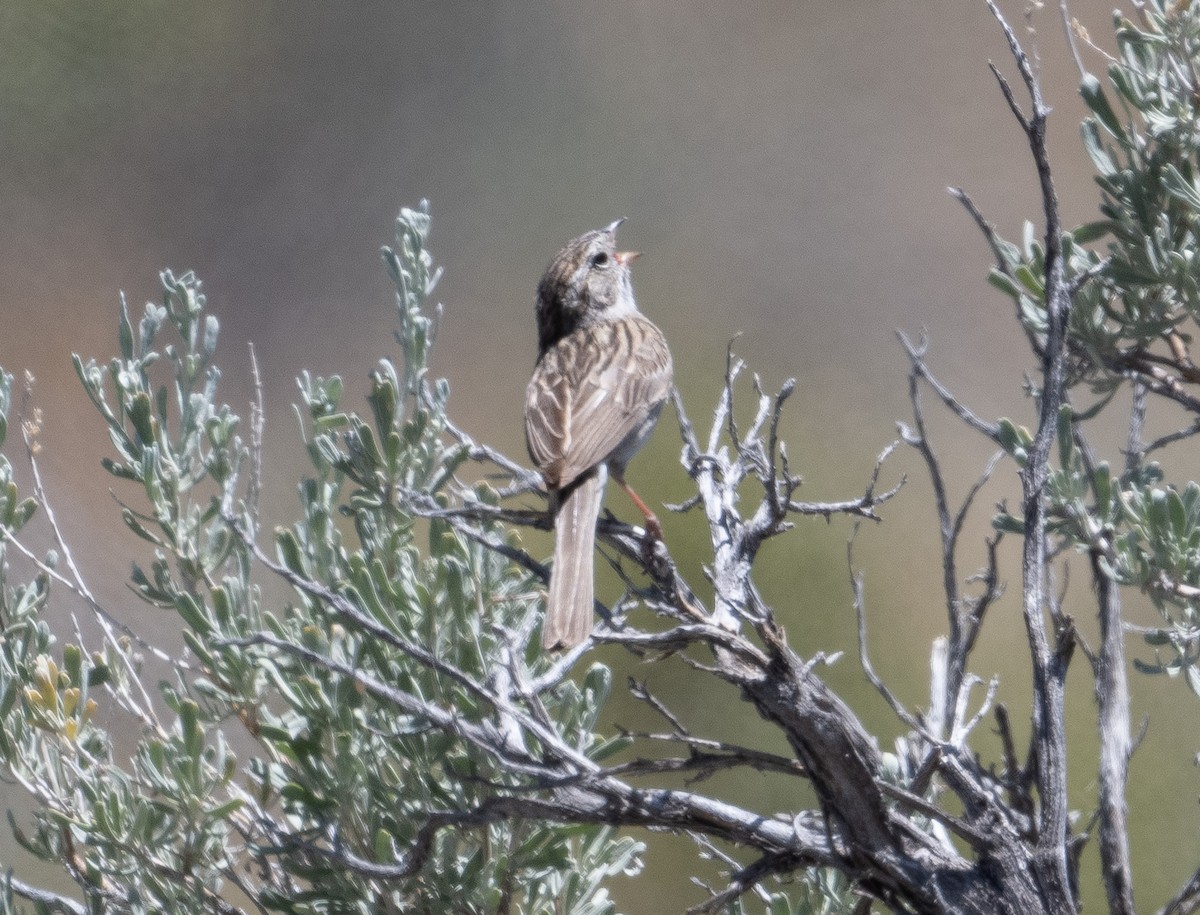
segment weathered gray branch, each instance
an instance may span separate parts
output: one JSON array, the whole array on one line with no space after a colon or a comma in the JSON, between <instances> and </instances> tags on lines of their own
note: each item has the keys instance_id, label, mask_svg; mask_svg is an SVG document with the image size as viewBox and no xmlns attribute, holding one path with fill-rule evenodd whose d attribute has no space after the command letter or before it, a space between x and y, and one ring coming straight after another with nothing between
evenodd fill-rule
<instances>
[{"instance_id":1,"label":"weathered gray branch","mask_svg":"<svg viewBox=\"0 0 1200 915\"><path fill-rule=\"evenodd\" d=\"M1046 510L1045 487L1049 472L1049 458L1063 398L1066 354L1066 330L1071 304L1071 291L1065 275L1061 243L1061 217L1046 144L1046 120L1050 112L1043 99L1040 84L1015 33L993 0L984 0L1002 30L1030 100L1030 111L1023 112L1009 85L996 67L992 68L1012 112L1025 133L1040 185L1044 221L1044 279L1048 328L1043 342L1039 421L1022 475L1024 534L1022 556L1022 612L1030 648L1034 700L1032 716L1040 807L1036 852L1031 863L1044 900L1055 912L1075 912L1078 908L1071 873L1068 830L1066 744L1064 721L1064 684L1069 653L1059 644L1051 646L1046 630Z\"/></svg>"},{"instance_id":2,"label":"weathered gray branch","mask_svg":"<svg viewBox=\"0 0 1200 915\"><path fill-rule=\"evenodd\" d=\"M14 894L52 913L63 913L63 915L87 915L88 910L86 906L59 894L30 885L8 874L5 879Z\"/></svg>"}]
</instances>

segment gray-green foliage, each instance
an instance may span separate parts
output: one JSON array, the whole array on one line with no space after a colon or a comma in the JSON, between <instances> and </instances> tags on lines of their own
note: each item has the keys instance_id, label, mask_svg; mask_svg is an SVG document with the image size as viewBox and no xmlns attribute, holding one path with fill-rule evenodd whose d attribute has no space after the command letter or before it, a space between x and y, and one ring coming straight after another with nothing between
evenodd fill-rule
<instances>
[{"instance_id":1,"label":"gray-green foliage","mask_svg":"<svg viewBox=\"0 0 1200 915\"><path fill-rule=\"evenodd\" d=\"M1092 114L1083 123L1084 145L1095 167L1103 218L1063 236L1065 270L1078 284L1069 330L1068 406L1060 420L1058 464L1049 486L1054 515L1052 530L1084 550L1094 551L1115 581L1146 590L1164 616L1165 626L1145 635L1156 656L1155 664L1138 662L1141 670L1181 674L1200 696L1200 491L1189 455L1200 427L1200 374L1189 353L1200 318L1200 87L1200 11L1195 4L1156 0L1140 6L1138 23L1116 13L1117 56L1108 67L1109 88L1089 74L1080 91ZM1037 348L1045 330L1044 250L1028 229L1021 247L996 240L999 264L992 281L1014 298L1024 327ZM1088 421L1119 408L1129 409L1129 444L1118 466L1098 458L1085 446ZM1021 463L1030 442L1029 432L1005 421L999 442ZM1178 425L1180 430L1146 442L1144 430L1155 422ZM1001 516L996 523L1011 531L1019 520Z\"/></svg>"},{"instance_id":2,"label":"gray-green foliage","mask_svg":"<svg viewBox=\"0 0 1200 915\"><path fill-rule=\"evenodd\" d=\"M147 604L178 616L187 652L168 660L103 615L99 647L59 642L42 617L49 595L82 585L44 565L26 585L4 584L0 616L0 761L40 802L33 823L17 831L24 846L43 859L65 863L95 912L215 911L217 896L250 897L271 911L306 912L611 912L606 878L639 869L640 843L595 825L562 827L517 821L482 822L436 832L411 874L396 874L431 815L472 808L494 789L519 779L452 727L435 727L420 706L398 707L370 686L383 683L466 725L495 727L496 711L459 671L478 679L537 675L548 662L525 647L537 614L535 582L501 555L454 533L444 522L419 523L396 498L400 490L435 499L464 454L444 437L448 383L425 378L436 325L426 310L437 276L425 247L430 219L425 208L401 213L396 248L384 253L397 287L402 369L383 359L372 375L367 417L342 410L342 381L303 376L299 412L311 468L299 485L299 516L272 534L277 561L256 552L255 468L237 414L217 400L217 326L195 277L163 274L163 304L150 304L136 325L121 309L118 358L76 363L84 388L106 422L117 457L104 465L118 480L124 523L152 549L132 570L132 588ZM578 685L568 680L540 695L541 713L591 755L612 748L593 733L609 684L608 669L595 664ZM15 538L34 509L12 484L10 463L0 456L0 525ZM166 677L153 696L141 684L151 670ZM12 378L0 376L0 407L8 408ZM261 581L268 566L294 587ZM372 865L394 867L386 879L372 879ZM136 731L133 750L113 738ZM13 549L0 542L7 575Z\"/></svg>"}]
</instances>

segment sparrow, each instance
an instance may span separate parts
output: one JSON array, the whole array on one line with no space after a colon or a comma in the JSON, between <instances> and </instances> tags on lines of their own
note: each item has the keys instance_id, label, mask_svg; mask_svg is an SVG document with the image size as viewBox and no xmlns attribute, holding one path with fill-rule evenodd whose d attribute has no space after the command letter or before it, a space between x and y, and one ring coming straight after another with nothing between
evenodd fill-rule
<instances>
[{"instance_id":1,"label":"sparrow","mask_svg":"<svg viewBox=\"0 0 1200 915\"><path fill-rule=\"evenodd\" d=\"M594 598L594 543L604 486L609 474L623 488L646 517L648 534L661 538L661 529L653 512L623 479L629 462L650 436L673 383L672 357L662 332L637 309L629 267L640 254L616 250L615 234L623 218L604 228L586 233L566 244L553 258L538 285L536 303L538 357L526 394L524 419L528 451L549 489L556 536L541 643L546 650L570 649L584 641L591 633Z\"/></svg>"}]
</instances>

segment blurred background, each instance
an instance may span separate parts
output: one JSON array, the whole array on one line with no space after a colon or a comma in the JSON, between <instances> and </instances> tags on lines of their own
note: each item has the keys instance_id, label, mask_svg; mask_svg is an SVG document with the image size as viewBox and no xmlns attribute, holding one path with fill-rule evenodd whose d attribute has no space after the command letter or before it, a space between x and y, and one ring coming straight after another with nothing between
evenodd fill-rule
<instances>
[{"instance_id":1,"label":"blurred background","mask_svg":"<svg viewBox=\"0 0 1200 915\"><path fill-rule=\"evenodd\" d=\"M521 399L534 360L533 289L548 259L566 239L625 215L621 244L645 252L634 272L640 304L669 336L687 409L702 426L715 400L730 339L769 389L797 377L784 431L808 500L859 495L876 457L909 414L905 359L894 332L929 329L931 366L978 414L1033 423L1020 380L1032 364L1010 304L984 282L991 258L981 236L945 187L961 184L1009 239L1041 213L1029 154L985 64L992 58L1011 73L1009 56L982 0L679 2L657 0L574 2L171 3L10 0L0 6L0 366L35 375L34 402L44 410L42 471L93 588L117 614L168 645L179 627L128 599L128 555L108 540L120 517L98 463L108 443L70 367L71 352L106 359L116 349L115 320L122 291L135 314L158 293L158 270L197 270L222 325L223 396L245 415L252 395L247 342L255 344L267 405L266 524L293 518L303 457L291 408L300 370L346 378L348 407L362 408L368 370L393 351L393 298L378 252L400 207L431 199L445 315L434 368L452 382L452 414L473 435L523 458ZM929 642L946 628L931 491L917 457L901 451L884 466L883 482L911 481L858 540L876 667L907 702L927 703ZM1131 772L1135 883L1143 909L1158 907L1196 867L1200 705L1179 683L1133 674L1135 722L1149 721ZM802 654L848 650L827 677L886 742L901 729L859 670L845 551L850 525L812 520L768 547L758 581ZM1079 138L1078 78L1054 3L1031 15L1011 3L1008 12L1039 56L1052 118L1050 147L1067 224L1093 219L1098 196ZM611 886L624 912L679 911L704 897L689 881L698 851L688 840L648 835L647 876ZM993 609L973 667L985 679L998 674L1014 721L1028 734L1028 674L1014 594ZM652 688L697 728L753 741L762 727L740 702L669 667L649 673ZM1095 713L1084 669L1071 678L1072 801L1085 828L1094 796ZM653 444L634 464L630 480L656 503L687 496L674 418L668 410ZM957 499L979 473L991 449L929 405L931 429ZM809 802L790 786L747 778L706 786L769 813ZM1003 464L964 540L963 574L980 565L993 502L1018 491L1012 466ZM666 518L667 541L698 584L704 532L692 518ZM1071 9L1101 46L1111 46L1111 0L1073 0ZM1066 597L1086 633L1094 630L1094 608L1082 566ZM650 724L643 712L618 696L609 719L632 727ZM0 862L39 879L5 834ZM1130 595L1127 617L1151 625L1155 612ZM16 789L0 783L0 806L21 808ZM610 656L621 673L645 674L625 656ZM1094 847L1087 850L1087 881L1098 887ZM1018 556L1008 551L1003 572L1015 582ZM1103 57L1089 49L1085 64L1102 73ZM623 516L630 508L614 491L608 505Z\"/></svg>"}]
</instances>

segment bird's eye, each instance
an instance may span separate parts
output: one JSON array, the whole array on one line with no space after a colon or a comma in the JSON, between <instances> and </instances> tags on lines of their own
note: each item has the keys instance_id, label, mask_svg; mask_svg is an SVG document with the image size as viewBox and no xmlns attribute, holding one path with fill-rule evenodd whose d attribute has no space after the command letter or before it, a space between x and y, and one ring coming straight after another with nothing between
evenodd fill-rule
<instances>
[{"instance_id":1,"label":"bird's eye","mask_svg":"<svg viewBox=\"0 0 1200 915\"><path fill-rule=\"evenodd\" d=\"M590 258L590 265L593 267L601 267L608 263L609 259L609 255L605 252L599 252Z\"/></svg>"}]
</instances>

